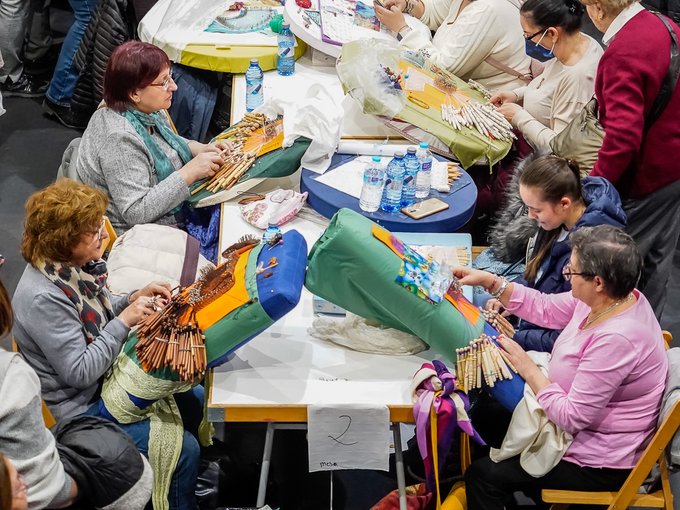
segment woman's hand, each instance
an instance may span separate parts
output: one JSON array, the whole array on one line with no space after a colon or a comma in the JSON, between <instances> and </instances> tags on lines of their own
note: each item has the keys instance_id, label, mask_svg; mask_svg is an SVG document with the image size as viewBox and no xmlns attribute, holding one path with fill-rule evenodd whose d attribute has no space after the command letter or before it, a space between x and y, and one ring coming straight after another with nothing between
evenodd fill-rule
<instances>
[{"instance_id":1,"label":"woman's hand","mask_svg":"<svg viewBox=\"0 0 680 510\"><path fill-rule=\"evenodd\" d=\"M494 283L495 275L491 273L484 271L462 266L459 266L454 268L452 272L455 277L458 278L461 285L471 285L475 286L478 285L483 287L486 289L491 287Z\"/></svg>"},{"instance_id":2,"label":"woman's hand","mask_svg":"<svg viewBox=\"0 0 680 510\"><path fill-rule=\"evenodd\" d=\"M205 144L195 141L190 141L188 144L193 156L196 156L203 153L210 152L219 153L225 155L225 156L231 153L233 146L232 142L225 140L221 140L214 143Z\"/></svg>"},{"instance_id":3,"label":"woman's hand","mask_svg":"<svg viewBox=\"0 0 680 510\"><path fill-rule=\"evenodd\" d=\"M551 382L518 343L501 335L498 339L498 343L505 352L508 359L513 365L519 374L530 386L535 394L551 384Z\"/></svg>"},{"instance_id":4,"label":"woman's hand","mask_svg":"<svg viewBox=\"0 0 680 510\"><path fill-rule=\"evenodd\" d=\"M131 328L135 326L146 317L158 310L158 306L157 302L154 298L146 296L138 298L122 311L117 317L129 328Z\"/></svg>"},{"instance_id":5,"label":"woman's hand","mask_svg":"<svg viewBox=\"0 0 680 510\"><path fill-rule=\"evenodd\" d=\"M510 91L499 91L494 94L489 100L491 104L498 107L504 104L509 103L518 103L519 98L516 92Z\"/></svg>"},{"instance_id":6,"label":"woman's hand","mask_svg":"<svg viewBox=\"0 0 680 510\"><path fill-rule=\"evenodd\" d=\"M383 25L393 32L397 33L401 29L407 26L404 15L397 5L393 5L388 9L382 7L376 3L374 3L374 8L376 16Z\"/></svg>"},{"instance_id":7,"label":"woman's hand","mask_svg":"<svg viewBox=\"0 0 680 510\"><path fill-rule=\"evenodd\" d=\"M496 109L505 117L505 119L511 122L516 114L523 109L520 105L513 103L504 103Z\"/></svg>"},{"instance_id":8,"label":"woman's hand","mask_svg":"<svg viewBox=\"0 0 680 510\"><path fill-rule=\"evenodd\" d=\"M149 297L151 298L159 296L163 305L171 299L171 287L170 283L166 282L155 281L148 284L144 287L136 291L130 295L130 303L132 303L141 297Z\"/></svg>"},{"instance_id":9,"label":"woman's hand","mask_svg":"<svg viewBox=\"0 0 680 510\"><path fill-rule=\"evenodd\" d=\"M406 8L407 4L406 0L386 0L382 2L385 9L390 10L394 5L401 12L403 12ZM380 7L380 5L374 3L374 6L377 5Z\"/></svg>"},{"instance_id":10,"label":"woman's hand","mask_svg":"<svg viewBox=\"0 0 680 510\"><path fill-rule=\"evenodd\" d=\"M492 298L486 302L485 309L488 310L492 311L499 312L504 308L502 304L498 299Z\"/></svg>"},{"instance_id":11,"label":"woman's hand","mask_svg":"<svg viewBox=\"0 0 680 510\"><path fill-rule=\"evenodd\" d=\"M178 171L188 186L201 179L212 177L219 169L223 163L223 159L220 153L211 151L198 154L188 163Z\"/></svg>"}]
</instances>

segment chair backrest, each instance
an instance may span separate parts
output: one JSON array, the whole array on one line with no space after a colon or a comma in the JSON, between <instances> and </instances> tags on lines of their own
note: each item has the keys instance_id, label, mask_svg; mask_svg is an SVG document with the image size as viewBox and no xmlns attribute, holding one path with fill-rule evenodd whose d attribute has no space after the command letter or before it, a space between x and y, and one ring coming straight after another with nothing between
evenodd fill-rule
<instances>
[{"instance_id":1,"label":"chair backrest","mask_svg":"<svg viewBox=\"0 0 680 510\"><path fill-rule=\"evenodd\" d=\"M45 427L49 429L56 424L56 420L47 406L44 400L42 400L42 414L45 426ZM17 343L15 338L13 336L12 341L12 351L18 353L20 352L19 347Z\"/></svg>"},{"instance_id":2,"label":"chair backrest","mask_svg":"<svg viewBox=\"0 0 680 510\"><path fill-rule=\"evenodd\" d=\"M102 247L105 252L109 252L118 236L109 219L107 216L104 216L104 227L109 237L102 243Z\"/></svg>"},{"instance_id":3,"label":"chair backrest","mask_svg":"<svg viewBox=\"0 0 680 510\"><path fill-rule=\"evenodd\" d=\"M656 463L660 461L665 468L664 451L680 426L680 399L673 406L657 430L648 446L644 451L642 456L631 472L610 506L610 508L628 508L632 500Z\"/></svg>"}]
</instances>

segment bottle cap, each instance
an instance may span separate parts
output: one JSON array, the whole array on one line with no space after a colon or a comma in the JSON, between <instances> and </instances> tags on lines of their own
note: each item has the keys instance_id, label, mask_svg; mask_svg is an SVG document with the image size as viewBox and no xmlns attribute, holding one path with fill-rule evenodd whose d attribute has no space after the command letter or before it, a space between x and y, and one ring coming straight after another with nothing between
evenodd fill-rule
<instances>
[{"instance_id":1,"label":"bottle cap","mask_svg":"<svg viewBox=\"0 0 680 510\"><path fill-rule=\"evenodd\" d=\"M285 23L282 23L282 29L289 29L291 24L283 22Z\"/></svg>"},{"instance_id":2,"label":"bottle cap","mask_svg":"<svg viewBox=\"0 0 680 510\"><path fill-rule=\"evenodd\" d=\"M402 158L406 155L404 153L400 151L401 152L395 152L394 157L398 158Z\"/></svg>"},{"instance_id":3,"label":"bottle cap","mask_svg":"<svg viewBox=\"0 0 680 510\"><path fill-rule=\"evenodd\" d=\"M416 153L417 150L416 147L410 146L409 148L408 146L407 152L410 153Z\"/></svg>"},{"instance_id":4,"label":"bottle cap","mask_svg":"<svg viewBox=\"0 0 680 510\"><path fill-rule=\"evenodd\" d=\"M251 65L254 64L259 65L259 59L255 58L251 58L253 59L250 59L250 63Z\"/></svg>"},{"instance_id":5,"label":"bottle cap","mask_svg":"<svg viewBox=\"0 0 680 510\"><path fill-rule=\"evenodd\" d=\"M381 161L381 157L376 155L372 156L372 161L375 162L379 162Z\"/></svg>"},{"instance_id":6,"label":"bottle cap","mask_svg":"<svg viewBox=\"0 0 680 510\"><path fill-rule=\"evenodd\" d=\"M429 146L428 142L421 142L420 144L420 148L428 148Z\"/></svg>"}]
</instances>

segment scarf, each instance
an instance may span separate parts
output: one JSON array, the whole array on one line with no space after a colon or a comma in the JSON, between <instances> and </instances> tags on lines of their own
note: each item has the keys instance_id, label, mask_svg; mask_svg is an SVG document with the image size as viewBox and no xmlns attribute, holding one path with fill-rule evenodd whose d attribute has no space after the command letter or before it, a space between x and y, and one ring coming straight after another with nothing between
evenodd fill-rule
<instances>
[{"instance_id":1,"label":"scarf","mask_svg":"<svg viewBox=\"0 0 680 510\"><path fill-rule=\"evenodd\" d=\"M130 109L122 113L122 114L132 125L153 157L154 166L159 182L164 180L175 171L171 161L151 135L148 128L154 128L169 145L178 153L183 164L187 164L192 158L192 154L186 142L168 126L164 114L160 112L156 112L147 114L135 109Z\"/></svg>"},{"instance_id":2,"label":"scarf","mask_svg":"<svg viewBox=\"0 0 680 510\"><path fill-rule=\"evenodd\" d=\"M81 267L72 266L67 264L44 261L37 264L36 268L59 288L63 291L76 308L82 321L87 345L91 343L99 334L101 328L114 317L113 309L107 293L105 289L108 275L106 264L103 260L89 262Z\"/></svg>"}]
</instances>

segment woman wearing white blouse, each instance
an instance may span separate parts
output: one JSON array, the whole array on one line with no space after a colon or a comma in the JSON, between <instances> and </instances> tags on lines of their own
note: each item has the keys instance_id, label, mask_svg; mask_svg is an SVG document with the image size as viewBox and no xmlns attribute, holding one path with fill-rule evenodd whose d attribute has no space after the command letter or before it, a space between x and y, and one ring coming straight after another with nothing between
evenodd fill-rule
<instances>
[{"instance_id":1,"label":"woman wearing white blouse","mask_svg":"<svg viewBox=\"0 0 680 510\"><path fill-rule=\"evenodd\" d=\"M379 3L374 4L376 15L383 25L396 33L401 46L406 49L423 52L436 65L465 80L472 78L492 90L513 88L524 85L529 81L531 60L524 52L524 42L518 21L519 15L518 5L509 0L383 0L384 8ZM417 17L436 33L431 40L428 35L409 28L405 20L404 13Z\"/></svg>"},{"instance_id":2,"label":"woman wearing white blouse","mask_svg":"<svg viewBox=\"0 0 680 510\"><path fill-rule=\"evenodd\" d=\"M520 9L520 22L524 33L527 54L539 60L549 60L542 74L525 86L499 92L490 99L498 107L501 113L521 132L528 143L536 150L549 149L549 143L581 110L593 95L595 74L603 50L595 40L580 31L582 17L584 9L578 0L527 0Z\"/></svg>"}]
</instances>

